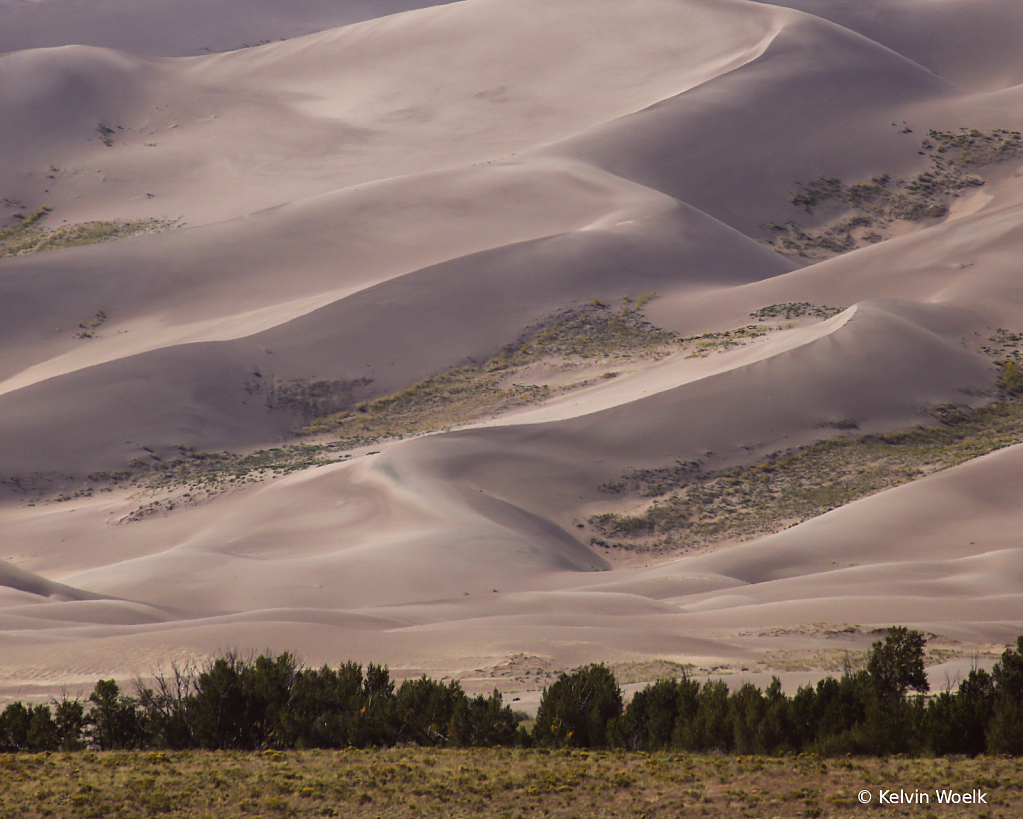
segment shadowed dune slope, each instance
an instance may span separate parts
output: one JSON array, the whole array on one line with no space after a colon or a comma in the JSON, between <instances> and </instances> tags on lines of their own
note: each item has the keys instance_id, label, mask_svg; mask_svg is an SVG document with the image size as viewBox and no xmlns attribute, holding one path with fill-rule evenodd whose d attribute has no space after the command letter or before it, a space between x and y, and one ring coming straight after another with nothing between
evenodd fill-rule
<instances>
[{"instance_id":1,"label":"shadowed dune slope","mask_svg":"<svg viewBox=\"0 0 1023 819\"><path fill-rule=\"evenodd\" d=\"M954 83L978 90L990 90L1020 84L1023 80L1023 66L1014 32L1023 28L1023 7L1015 3L991 3L978 15L978 6L969 0L917 0L908 3L897 0L874 0L834 2L827 0L779 0L770 5L798 9L840 24L892 49Z\"/></svg>"},{"instance_id":2,"label":"shadowed dune slope","mask_svg":"<svg viewBox=\"0 0 1023 819\"><path fill-rule=\"evenodd\" d=\"M906 111L941 99L947 106L956 92L953 86L913 62L859 35L812 17L797 17L782 29L758 58L728 73L639 112L559 143L553 149L582 159L675 196L746 232L768 221L784 222L791 215L788 197L796 182L825 173L846 179L866 179L884 172L900 173L918 163L919 137L901 134L892 124L906 118Z\"/></svg>"}]
</instances>

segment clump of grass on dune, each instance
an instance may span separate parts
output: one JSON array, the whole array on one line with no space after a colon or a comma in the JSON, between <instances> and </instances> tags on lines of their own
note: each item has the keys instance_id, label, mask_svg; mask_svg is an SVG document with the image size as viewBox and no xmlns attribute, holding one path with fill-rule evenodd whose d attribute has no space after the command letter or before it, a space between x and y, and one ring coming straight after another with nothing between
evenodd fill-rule
<instances>
[{"instance_id":1,"label":"clump of grass on dune","mask_svg":"<svg viewBox=\"0 0 1023 819\"><path fill-rule=\"evenodd\" d=\"M388 396L368 402L361 402L353 409L314 420L299 430L302 435L329 433L344 439L375 440L404 437L433 431L469 422L486 414L507 409L545 396L550 390L542 387L514 386L504 388L498 385L497 379L485 366L470 365L447 370Z\"/></svg>"},{"instance_id":2,"label":"clump of grass on dune","mask_svg":"<svg viewBox=\"0 0 1023 819\"><path fill-rule=\"evenodd\" d=\"M42 222L53 210L44 205L12 227L0 232L0 259L13 256L108 242L170 228L175 223L164 220L150 219L138 220L92 221L62 226L55 229L47 228Z\"/></svg>"}]
</instances>

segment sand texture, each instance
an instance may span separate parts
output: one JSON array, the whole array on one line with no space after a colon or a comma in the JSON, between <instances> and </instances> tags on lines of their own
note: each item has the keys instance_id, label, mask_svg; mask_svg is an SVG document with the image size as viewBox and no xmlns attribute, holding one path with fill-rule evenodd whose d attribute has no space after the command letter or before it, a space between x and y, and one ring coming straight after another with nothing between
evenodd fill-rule
<instances>
[{"instance_id":1,"label":"sand texture","mask_svg":"<svg viewBox=\"0 0 1023 819\"><path fill-rule=\"evenodd\" d=\"M459 677L476 690L498 685L528 705L556 670L607 660L632 681L678 670L812 678L898 622L931 634L936 674L954 674L1023 632L1023 420L1004 362L1023 350L1023 57L1019 0L634 0L304 0L0 1L0 696L44 696L109 676L125 679L229 649L295 651L305 662L385 661L399 673ZM841 467L839 500L756 501L785 482L801 446L847 440L870 454ZM718 494L670 531L638 522L712 482ZM926 449L890 436L916 428L961 430L966 417L972 438ZM1008 402L1008 415L983 415L993 402Z\"/></svg>"}]
</instances>

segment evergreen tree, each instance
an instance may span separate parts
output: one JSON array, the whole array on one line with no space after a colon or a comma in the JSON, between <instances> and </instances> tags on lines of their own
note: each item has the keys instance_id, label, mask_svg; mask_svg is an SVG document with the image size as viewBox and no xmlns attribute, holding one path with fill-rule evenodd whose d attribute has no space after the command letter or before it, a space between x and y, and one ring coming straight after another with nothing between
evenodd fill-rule
<instances>
[{"instance_id":1,"label":"evergreen tree","mask_svg":"<svg viewBox=\"0 0 1023 819\"><path fill-rule=\"evenodd\" d=\"M90 741L101 750L112 750L132 749L145 746L144 714L139 711L137 700L120 696L120 690L115 680L99 680L88 699L92 706L85 718L85 723L90 729Z\"/></svg>"},{"instance_id":2,"label":"evergreen tree","mask_svg":"<svg viewBox=\"0 0 1023 819\"><path fill-rule=\"evenodd\" d=\"M510 707L504 705L501 693L495 689L488 698L481 695L471 698L463 696L456 704L451 724L451 742L462 747L493 746L507 746L517 743L517 725L515 716Z\"/></svg>"},{"instance_id":3,"label":"evergreen tree","mask_svg":"<svg viewBox=\"0 0 1023 819\"><path fill-rule=\"evenodd\" d=\"M707 681L699 692L695 714L690 720L679 720L676 724L672 739L675 746L692 751L716 751L724 753L731 751L734 745L734 734L729 705L729 689L723 681Z\"/></svg>"},{"instance_id":4,"label":"evergreen tree","mask_svg":"<svg viewBox=\"0 0 1023 819\"><path fill-rule=\"evenodd\" d=\"M615 744L631 750L643 750L650 751L666 749L672 746L676 724L689 722L694 718L697 710L700 685L684 676L681 680L669 679L661 680L635 693L621 717L616 721L612 730Z\"/></svg>"},{"instance_id":5,"label":"evergreen tree","mask_svg":"<svg viewBox=\"0 0 1023 819\"><path fill-rule=\"evenodd\" d=\"M85 747L83 732L85 725L85 715L83 703L77 699L71 700L66 697L55 703L54 716L59 744L57 749L67 752L80 750Z\"/></svg>"},{"instance_id":6,"label":"evergreen tree","mask_svg":"<svg viewBox=\"0 0 1023 819\"><path fill-rule=\"evenodd\" d=\"M992 675L995 693L995 705L987 733L987 749L989 753L996 754L1023 755L1023 636L1019 636L1015 650L1010 647L1003 653L1000 660L994 667Z\"/></svg>"},{"instance_id":7,"label":"evergreen tree","mask_svg":"<svg viewBox=\"0 0 1023 819\"><path fill-rule=\"evenodd\" d=\"M31 713L22 703L17 701L9 704L0 715L0 751L7 752L14 752L27 749L28 741L28 733L31 721Z\"/></svg>"},{"instance_id":8,"label":"evergreen tree","mask_svg":"<svg viewBox=\"0 0 1023 819\"><path fill-rule=\"evenodd\" d=\"M926 641L921 633L899 626L892 626L883 643L879 641L873 644L868 661L867 668L877 699L885 705L903 700L910 689L925 693L930 689L924 666L924 648Z\"/></svg>"},{"instance_id":9,"label":"evergreen tree","mask_svg":"<svg viewBox=\"0 0 1023 819\"><path fill-rule=\"evenodd\" d=\"M550 745L569 745L579 747L606 747L609 743L609 724L623 713L621 690L611 671L604 664L586 666L569 673L562 673L556 681L542 693L533 735L539 743Z\"/></svg>"}]
</instances>

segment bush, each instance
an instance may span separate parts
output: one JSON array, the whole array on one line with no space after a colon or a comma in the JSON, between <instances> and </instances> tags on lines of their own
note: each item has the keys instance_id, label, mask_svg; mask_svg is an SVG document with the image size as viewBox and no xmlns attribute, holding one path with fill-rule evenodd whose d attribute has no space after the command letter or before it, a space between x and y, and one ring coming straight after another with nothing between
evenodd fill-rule
<instances>
[{"instance_id":1,"label":"bush","mask_svg":"<svg viewBox=\"0 0 1023 819\"><path fill-rule=\"evenodd\" d=\"M85 724L84 704L77 699L73 700L65 698L55 704L54 713L58 742L58 749L67 752L81 750L85 745L82 735Z\"/></svg>"},{"instance_id":2,"label":"bush","mask_svg":"<svg viewBox=\"0 0 1023 819\"><path fill-rule=\"evenodd\" d=\"M942 692L929 704L925 720L924 732L929 752L939 756L950 754L975 756L984 753L986 746L985 728L990 721L994 705L995 692L992 677L982 669L973 669L965 680L961 683L957 694Z\"/></svg>"},{"instance_id":3,"label":"bush","mask_svg":"<svg viewBox=\"0 0 1023 819\"><path fill-rule=\"evenodd\" d=\"M698 683L685 677L680 680L671 679L661 680L635 694L620 719L616 720L612 732L615 744L634 751L653 751L666 749L673 746L673 735L677 723L690 721L696 714L700 687Z\"/></svg>"},{"instance_id":4,"label":"bush","mask_svg":"<svg viewBox=\"0 0 1023 819\"><path fill-rule=\"evenodd\" d=\"M196 740L200 747L216 750L225 749L253 750L276 744L275 728L283 721L297 677L297 663L292 655L286 652L278 656L261 655L253 661L244 661L236 654L218 658L203 669L196 682L194 698L187 704L187 710L192 712Z\"/></svg>"},{"instance_id":5,"label":"bush","mask_svg":"<svg viewBox=\"0 0 1023 819\"><path fill-rule=\"evenodd\" d=\"M621 691L610 669L602 664L594 664L561 675L550 687L544 690L539 707L534 732L535 739L545 745L585 747L606 747L609 743L609 727L612 721L619 717L623 711Z\"/></svg>"},{"instance_id":6,"label":"bush","mask_svg":"<svg viewBox=\"0 0 1023 819\"><path fill-rule=\"evenodd\" d=\"M727 686L722 680L705 682L697 698L696 712L691 720L679 719L676 724L672 739L675 746L692 751L716 751L724 753L732 750L734 746L734 732L729 705L729 691Z\"/></svg>"},{"instance_id":7,"label":"bush","mask_svg":"<svg viewBox=\"0 0 1023 819\"><path fill-rule=\"evenodd\" d=\"M994 666L993 673L995 705L987 733L987 749L989 753L998 754L1023 755L1023 636L1019 636L1015 650L1009 648L1002 655L999 663Z\"/></svg>"},{"instance_id":8,"label":"bush","mask_svg":"<svg viewBox=\"0 0 1023 819\"><path fill-rule=\"evenodd\" d=\"M504 746L516 744L524 744L519 736L516 717L509 706L504 706L501 693L495 689L489 698L479 695L471 699L463 696L456 705L452 719L451 732L451 741L458 746L467 747L477 747Z\"/></svg>"},{"instance_id":9,"label":"bush","mask_svg":"<svg viewBox=\"0 0 1023 819\"><path fill-rule=\"evenodd\" d=\"M457 704L467 698L456 680L446 684L432 680L425 676L403 682L398 690L394 705L397 741L422 745L444 745L448 742Z\"/></svg>"},{"instance_id":10,"label":"bush","mask_svg":"<svg viewBox=\"0 0 1023 819\"><path fill-rule=\"evenodd\" d=\"M349 662L334 670L325 665L319 670L303 671L298 675L291 693L288 709L282 713L275 727L275 742L284 747L305 747L338 748L369 743L359 741L356 724L367 701L363 691L363 669L357 663Z\"/></svg>"},{"instance_id":11,"label":"bush","mask_svg":"<svg viewBox=\"0 0 1023 819\"><path fill-rule=\"evenodd\" d=\"M1023 371L1015 361L1009 360L997 362L1001 368L1001 374L997 382L998 386L1006 392L1016 396L1023 395Z\"/></svg>"},{"instance_id":12,"label":"bush","mask_svg":"<svg viewBox=\"0 0 1023 819\"><path fill-rule=\"evenodd\" d=\"M144 714L138 710L136 699L122 697L118 686L114 680L99 680L89 697L89 701L93 706L84 720L91 743L101 750L119 750L143 747L147 744L144 723Z\"/></svg>"},{"instance_id":13,"label":"bush","mask_svg":"<svg viewBox=\"0 0 1023 819\"><path fill-rule=\"evenodd\" d=\"M31 716L29 710L20 702L14 702L7 706L0 716L0 751L9 752L27 749L27 743L28 733Z\"/></svg>"}]
</instances>

